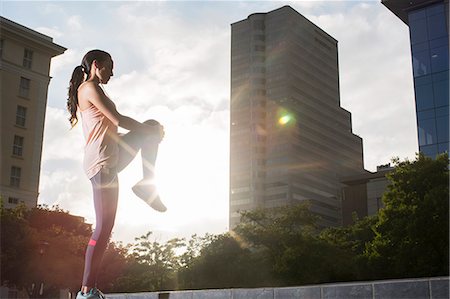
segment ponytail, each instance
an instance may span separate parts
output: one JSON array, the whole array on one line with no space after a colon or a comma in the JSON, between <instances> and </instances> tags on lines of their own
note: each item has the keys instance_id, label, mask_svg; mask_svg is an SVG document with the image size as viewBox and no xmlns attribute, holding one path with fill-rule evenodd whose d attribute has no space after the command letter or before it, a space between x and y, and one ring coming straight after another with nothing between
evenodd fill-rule
<instances>
[{"instance_id":1,"label":"ponytail","mask_svg":"<svg viewBox=\"0 0 450 299\"><path fill-rule=\"evenodd\" d=\"M78 88L84 81L89 79L89 74L90 76L92 61L96 60L99 62L103 62L111 58L110 54L104 51L100 50L91 50L83 57L81 66L76 66L72 74L68 93L67 106L68 111L70 114L69 120L72 128L77 124L78 120L77 116L78 104Z\"/></svg>"},{"instance_id":2,"label":"ponytail","mask_svg":"<svg viewBox=\"0 0 450 299\"><path fill-rule=\"evenodd\" d=\"M72 74L72 79L71 77L70 84L68 94L67 104L67 108L70 114L69 120L72 128L75 126L78 121L77 115L78 103L78 95L77 97L78 89L79 87L84 80L84 76L83 67L80 65L75 68Z\"/></svg>"}]
</instances>

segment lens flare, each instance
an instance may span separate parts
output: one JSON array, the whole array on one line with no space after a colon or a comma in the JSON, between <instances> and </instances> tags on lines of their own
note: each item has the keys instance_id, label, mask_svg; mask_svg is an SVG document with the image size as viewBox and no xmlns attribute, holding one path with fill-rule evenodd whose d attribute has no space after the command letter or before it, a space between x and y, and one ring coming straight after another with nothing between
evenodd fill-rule
<instances>
[{"instance_id":1,"label":"lens flare","mask_svg":"<svg viewBox=\"0 0 450 299\"><path fill-rule=\"evenodd\" d=\"M278 121L279 124L284 126L285 125L289 123L292 119L293 118L289 115L285 115L281 117L280 117Z\"/></svg>"}]
</instances>

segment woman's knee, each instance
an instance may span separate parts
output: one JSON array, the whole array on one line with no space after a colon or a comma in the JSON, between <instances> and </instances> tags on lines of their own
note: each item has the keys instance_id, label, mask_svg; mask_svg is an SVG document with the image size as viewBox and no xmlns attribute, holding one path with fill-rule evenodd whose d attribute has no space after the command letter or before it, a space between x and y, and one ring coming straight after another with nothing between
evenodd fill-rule
<instances>
[{"instance_id":1,"label":"woman's knee","mask_svg":"<svg viewBox=\"0 0 450 299\"><path fill-rule=\"evenodd\" d=\"M161 124L157 121L153 119L151 119L144 122L144 123L148 125L159 125Z\"/></svg>"}]
</instances>

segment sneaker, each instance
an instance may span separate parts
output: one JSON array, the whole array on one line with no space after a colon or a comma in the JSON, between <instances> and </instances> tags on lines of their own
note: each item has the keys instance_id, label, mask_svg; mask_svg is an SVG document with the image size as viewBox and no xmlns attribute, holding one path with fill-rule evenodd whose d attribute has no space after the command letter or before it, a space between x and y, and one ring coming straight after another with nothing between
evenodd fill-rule
<instances>
[{"instance_id":1,"label":"sneaker","mask_svg":"<svg viewBox=\"0 0 450 299\"><path fill-rule=\"evenodd\" d=\"M81 293L83 292L79 291L76 297L76 299L106 299L106 297L101 291L96 288L92 288L88 293Z\"/></svg>"},{"instance_id":2,"label":"sneaker","mask_svg":"<svg viewBox=\"0 0 450 299\"><path fill-rule=\"evenodd\" d=\"M132 187L132 189L136 196L137 196L143 200L151 207L155 210L160 212L164 212L167 210L166 206L162 203L155 185L144 180L142 180Z\"/></svg>"}]
</instances>

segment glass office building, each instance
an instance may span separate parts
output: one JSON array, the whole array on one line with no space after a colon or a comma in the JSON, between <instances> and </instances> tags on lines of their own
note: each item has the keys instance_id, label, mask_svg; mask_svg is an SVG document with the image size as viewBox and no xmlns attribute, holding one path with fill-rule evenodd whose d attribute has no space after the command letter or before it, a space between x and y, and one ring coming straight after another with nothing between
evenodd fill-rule
<instances>
[{"instance_id":1,"label":"glass office building","mask_svg":"<svg viewBox=\"0 0 450 299\"><path fill-rule=\"evenodd\" d=\"M386 0L381 2L409 26L413 69L419 147L419 151L433 158L439 153L448 152L449 148L449 34L448 30L449 20L448 0L444 1L420 1Z\"/></svg>"}]
</instances>

